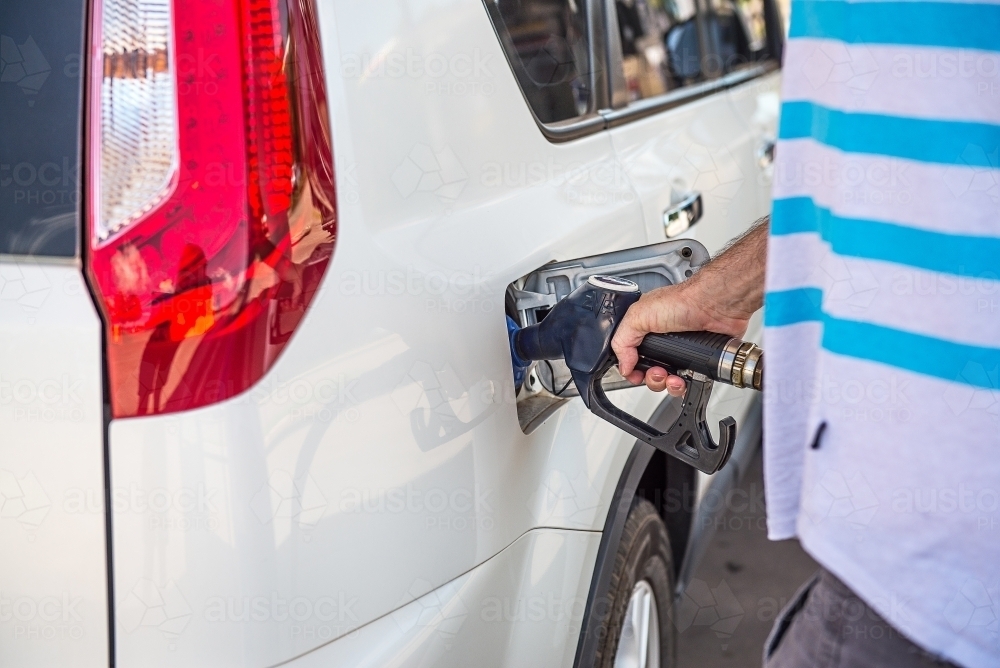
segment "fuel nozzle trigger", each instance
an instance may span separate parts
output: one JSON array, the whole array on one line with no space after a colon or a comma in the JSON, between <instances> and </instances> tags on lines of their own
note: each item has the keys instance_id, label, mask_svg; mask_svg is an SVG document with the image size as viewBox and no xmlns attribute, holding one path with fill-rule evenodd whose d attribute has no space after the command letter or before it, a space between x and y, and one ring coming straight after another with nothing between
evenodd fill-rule
<instances>
[{"instance_id":1,"label":"fuel nozzle trigger","mask_svg":"<svg viewBox=\"0 0 1000 668\"><path fill-rule=\"evenodd\" d=\"M512 332L512 358L521 361L564 359L584 403L594 414L630 434L706 473L716 473L728 460L735 442L736 424L731 416L720 421L719 442L715 443L706 421L705 413L715 379L741 387L760 388L763 369L762 353L754 344L710 332L647 335L639 349L641 368L656 365L676 371L688 380L681 413L665 433L614 406L601 386L604 376L617 361L611 348L611 339L626 311L641 295L638 285L631 281L611 276L593 276L554 306L540 323Z\"/></svg>"},{"instance_id":2,"label":"fuel nozzle trigger","mask_svg":"<svg viewBox=\"0 0 1000 668\"><path fill-rule=\"evenodd\" d=\"M573 378L587 407L596 415L634 436L706 473L713 473L721 469L730 458L736 435L736 422L731 416L721 419L719 425L720 442L715 442L708 426L705 414L714 382L702 374L685 371L679 373L688 380L681 413L664 433L618 408L610 401L602 386L603 374L579 375L573 371Z\"/></svg>"}]
</instances>

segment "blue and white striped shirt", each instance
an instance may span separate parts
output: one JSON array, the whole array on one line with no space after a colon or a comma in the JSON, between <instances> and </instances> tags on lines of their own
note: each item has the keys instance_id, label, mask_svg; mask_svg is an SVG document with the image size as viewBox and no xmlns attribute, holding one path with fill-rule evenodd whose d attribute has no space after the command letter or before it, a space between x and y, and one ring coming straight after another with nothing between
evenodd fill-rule
<instances>
[{"instance_id":1,"label":"blue and white striped shirt","mask_svg":"<svg viewBox=\"0 0 1000 668\"><path fill-rule=\"evenodd\" d=\"M779 539L797 535L812 556L841 578L895 627L930 652L971 667L1000 665L1000 4L995 0L961 2L794 0L783 74L783 101L775 168L765 316L765 341L769 356L765 396L765 466L770 537Z\"/></svg>"}]
</instances>

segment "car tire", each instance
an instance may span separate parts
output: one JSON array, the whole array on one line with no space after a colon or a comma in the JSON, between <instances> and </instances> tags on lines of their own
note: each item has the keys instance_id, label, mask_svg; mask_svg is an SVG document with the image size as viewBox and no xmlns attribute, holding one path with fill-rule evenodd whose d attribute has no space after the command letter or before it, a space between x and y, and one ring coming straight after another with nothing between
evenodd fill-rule
<instances>
[{"instance_id":1,"label":"car tire","mask_svg":"<svg viewBox=\"0 0 1000 668\"><path fill-rule=\"evenodd\" d=\"M607 626L608 631L599 646L594 665L603 668L622 668L626 666L641 668L666 668L675 665L676 637L672 617L674 570L666 526L653 505L645 499L638 498L633 501L623 529L621 540L615 559L608 595L610 610Z\"/></svg>"}]
</instances>

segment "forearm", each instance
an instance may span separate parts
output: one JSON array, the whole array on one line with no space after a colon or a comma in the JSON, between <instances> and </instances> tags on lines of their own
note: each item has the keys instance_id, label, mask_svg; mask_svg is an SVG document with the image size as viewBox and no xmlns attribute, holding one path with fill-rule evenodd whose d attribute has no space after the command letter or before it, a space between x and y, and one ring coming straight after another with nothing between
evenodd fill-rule
<instances>
[{"instance_id":1,"label":"forearm","mask_svg":"<svg viewBox=\"0 0 1000 668\"><path fill-rule=\"evenodd\" d=\"M721 253L699 270L697 274L688 281L688 293L698 299L705 308L718 313L721 318L747 318L763 306L763 302L769 221L769 215L756 222L749 231L733 242Z\"/></svg>"}]
</instances>

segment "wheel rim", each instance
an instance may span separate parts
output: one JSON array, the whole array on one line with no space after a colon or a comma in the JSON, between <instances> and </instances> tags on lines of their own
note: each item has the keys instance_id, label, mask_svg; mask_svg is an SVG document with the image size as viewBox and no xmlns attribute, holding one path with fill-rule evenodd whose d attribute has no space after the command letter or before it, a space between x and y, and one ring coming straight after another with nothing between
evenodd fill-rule
<instances>
[{"instance_id":1,"label":"wheel rim","mask_svg":"<svg viewBox=\"0 0 1000 668\"><path fill-rule=\"evenodd\" d=\"M658 611L655 595L651 586L645 579L637 583L632 591L619 637L619 641L613 668L660 668L659 653L660 645Z\"/></svg>"}]
</instances>

